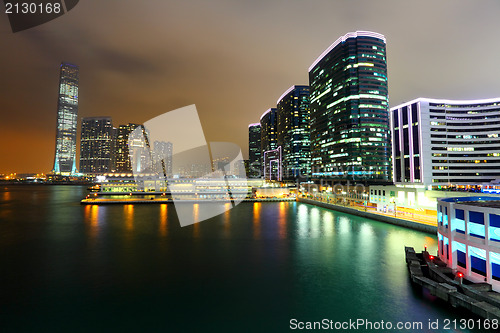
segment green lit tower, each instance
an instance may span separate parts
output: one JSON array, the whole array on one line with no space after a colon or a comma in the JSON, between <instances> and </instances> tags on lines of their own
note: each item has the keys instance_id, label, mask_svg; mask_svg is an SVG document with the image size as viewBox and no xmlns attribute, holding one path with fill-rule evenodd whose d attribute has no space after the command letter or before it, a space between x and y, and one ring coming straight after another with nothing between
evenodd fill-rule
<instances>
[{"instance_id":1,"label":"green lit tower","mask_svg":"<svg viewBox=\"0 0 500 333\"><path fill-rule=\"evenodd\" d=\"M78 97L79 75L79 66L69 63L63 62L60 66L59 93L58 94L58 106L55 155L53 173L61 175L72 175L77 173L76 164L77 119L78 111Z\"/></svg>"},{"instance_id":2,"label":"green lit tower","mask_svg":"<svg viewBox=\"0 0 500 333\"><path fill-rule=\"evenodd\" d=\"M282 172L284 180L304 179L309 177L310 171L310 119L309 86L299 85L294 85L284 92L277 102L277 145L281 146L282 156Z\"/></svg>"},{"instance_id":3,"label":"green lit tower","mask_svg":"<svg viewBox=\"0 0 500 333\"><path fill-rule=\"evenodd\" d=\"M381 181L389 180L390 173L390 156L388 94L388 87L385 37L377 32L357 31L341 37L319 56L309 69L311 121L311 139L312 179L327 179Z\"/></svg>"}]
</instances>

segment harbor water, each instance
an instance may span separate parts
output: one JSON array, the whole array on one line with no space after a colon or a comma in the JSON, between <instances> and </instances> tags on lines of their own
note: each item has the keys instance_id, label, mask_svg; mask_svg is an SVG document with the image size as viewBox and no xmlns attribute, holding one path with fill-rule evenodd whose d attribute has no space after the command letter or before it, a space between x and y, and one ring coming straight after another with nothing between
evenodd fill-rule
<instances>
[{"instance_id":1,"label":"harbor water","mask_svg":"<svg viewBox=\"0 0 500 333\"><path fill-rule=\"evenodd\" d=\"M422 328L394 330L404 332L477 332L481 331L458 328L443 329L444 322L471 317L468 313L451 307L422 290L411 285L404 259L404 246L412 246L419 252L426 244L431 254L437 251L437 240L433 235L296 202L256 202L242 203L223 214L197 224L180 228L173 204L143 205L80 205L80 200L88 193L85 186L48 186L0 185L0 259L1 303L0 320L3 332L285 332L292 331L293 323L321 322L325 319L335 322L363 321L375 323L422 322ZM439 329L429 328L429 322L439 322Z\"/></svg>"}]
</instances>

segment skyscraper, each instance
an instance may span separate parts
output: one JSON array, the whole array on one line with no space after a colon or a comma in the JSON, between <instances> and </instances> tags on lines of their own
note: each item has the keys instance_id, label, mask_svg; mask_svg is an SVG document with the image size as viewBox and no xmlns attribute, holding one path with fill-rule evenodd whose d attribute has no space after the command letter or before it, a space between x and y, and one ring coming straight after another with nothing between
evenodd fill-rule
<instances>
[{"instance_id":1,"label":"skyscraper","mask_svg":"<svg viewBox=\"0 0 500 333\"><path fill-rule=\"evenodd\" d=\"M88 117L82 119L80 149L80 163L79 168L81 173L92 174L97 174L109 172L111 168L113 130L111 117Z\"/></svg>"},{"instance_id":2,"label":"skyscraper","mask_svg":"<svg viewBox=\"0 0 500 333\"><path fill-rule=\"evenodd\" d=\"M287 90L277 101L277 145L282 147L282 165L283 179L288 180L300 178L306 178L310 173L310 127L309 86L294 85Z\"/></svg>"},{"instance_id":3,"label":"skyscraper","mask_svg":"<svg viewBox=\"0 0 500 333\"><path fill-rule=\"evenodd\" d=\"M120 125L116 131L116 135L114 153L114 157L115 163L114 170L117 172L132 172L132 168L129 156L129 144L128 142L130 133L140 125L130 123L126 125Z\"/></svg>"},{"instance_id":4,"label":"skyscraper","mask_svg":"<svg viewBox=\"0 0 500 333\"><path fill-rule=\"evenodd\" d=\"M69 175L77 173L76 164L76 145L77 125L78 103L79 67L73 64L63 62L60 66L59 91L58 98L58 107L56 135L55 158L54 162L53 173L63 175Z\"/></svg>"},{"instance_id":5,"label":"skyscraper","mask_svg":"<svg viewBox=\"0 0 500 333\"><path fill-rule=\"evenodd\" d=\"M341 37L319 56L309 69L311 112L311 140L312 174L313 178L363 180L388 180L390 172L390 152L387 67L386 58L386 41L384 36L375 32L357 31Z\"/></svg>"},{"instance_id":6,"label":"skyscraper","mask_svg":"<svg viewBox=\"0 0 500 333\"><path fill-rule=\"evenodd\" d=\"M275 149L277 148L277 108L271 108L264 112L260 119L261 131L261 150L262 152Z\"/></svg>"},{"instance_id":7,"label":"skyscraper","mask_svg":"<svg viewBox=\"0 0 500 333\"><path fill-rule=\"evenodd\" d=\"M260 117L261 131L261 148L263 172L264 178L268 179L281 180L281 149L277 145L277 108L270 108Z\"/></svg>"},{"instance_id":8,"label":"skyscraper","mask_svg":"<svg viewBox=\"0 0 500 333\"><path fill-rule=\"evenodd\" d=\"M261 173L262 168L261 153L261 127L260 123L253 123L248 126L249 130L249 174L248 176L252 178L260 177L262 172Z\"/></svg>"}]
</instances>

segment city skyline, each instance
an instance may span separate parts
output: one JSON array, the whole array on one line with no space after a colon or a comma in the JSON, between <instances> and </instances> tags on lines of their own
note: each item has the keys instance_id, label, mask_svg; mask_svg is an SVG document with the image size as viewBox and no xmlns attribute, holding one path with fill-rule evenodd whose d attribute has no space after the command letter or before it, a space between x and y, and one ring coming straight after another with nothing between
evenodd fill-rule
<instances>
[{"instance_id":1,"label":"city skyline","mask_svg":"<svg viewBox=\"0 0 500 333\"><path fill-rule=\"evenodd\" d=\"M77 63L81 69L80 85L79 118L109 115L119 124L132 122L140 123L161 113L190 104L197 104L208 141L233 141L243 148L246 157L248 134L245 128L262 114L290 84L307 84L307 68L320 53L338 37L349 31L366 30L381 32L388 39L389 107L420 97L459 99L494 98L500 96L500 82L489 68L495 68L495 56L500 48L500 42L494 38L500 5L493 1L482 1L482 7L471 1L443 1L439 3L424 1L417 4L400 4L393 1L382 1L375 4L364 1L348 4L337 2L311 1L306 4L296 3L285 6L279 2L252 4L218 2L210 6L202 2L190 3L145 4L139 9L132 7L132 2L123 1L118 8L110 4L99 4L100 12L95 12L97 2L87 1L57 20L23 32L11 34L6 15L0 15L1 44L9 51L1 54L2 86L0 105L3 120L0 124L0 153L5 157L0 164L0 173L19 172L46 172L52 169L56 112L57 67L62 60ZM238 113L237 122L225 123L224 118ZM482 49L480 70L477 66L477 49ZM297 44L297 38L287 38L295 33L302 42ZM247 99L249 90L257 98Z\"/></svg>"}]
</instances>

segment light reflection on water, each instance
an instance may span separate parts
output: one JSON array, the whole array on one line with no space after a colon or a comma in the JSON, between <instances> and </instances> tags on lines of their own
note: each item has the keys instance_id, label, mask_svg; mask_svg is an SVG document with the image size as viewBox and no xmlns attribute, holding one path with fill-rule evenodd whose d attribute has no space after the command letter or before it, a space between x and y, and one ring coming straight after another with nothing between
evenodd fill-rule
<instances>
[{"instance_id":1,"label":"light reflection on water","mask_svg":"<svg viewBox=\"0 0 500 333\"><path fill-rule=\"evenodd\" d=\"M261 203L256 201L253 205L253 209L252 214L253 218L252 222L253 226L253 238L257 240L261 238L261 218L260 220Z\"/></svg>"},{"instance_id":2,"label":"light reflection on water","mask_svg":"<svg viewBox=\"0 0 500 333\"><path fill-rule=\"evenodd\" d=\"M160 235L165 238L168 232L167 216L168 204L161 204L160 207L160 222L159 229Z\"/></svg>"}]
</instances>

